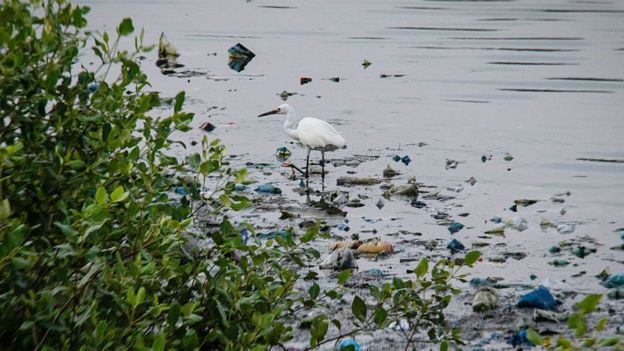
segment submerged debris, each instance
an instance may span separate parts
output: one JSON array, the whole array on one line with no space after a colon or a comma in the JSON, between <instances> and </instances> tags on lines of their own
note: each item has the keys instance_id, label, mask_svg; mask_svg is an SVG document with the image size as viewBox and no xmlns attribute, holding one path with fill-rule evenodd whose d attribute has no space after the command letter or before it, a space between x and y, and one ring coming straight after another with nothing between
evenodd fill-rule
<instances>
[{"instance_id":1,"label":"submerged debris","mask_svg":"<svg viewBox=\"0 0 624 351\"><path fill-rule=\"evenodd\" d=\"M364 186L373 185L381 183L381 180L376 178L368 177L361 178L357 177L346 176L342 176L337 179L337 186Z\"/></svg>"},{"instance_id":2,"label":"submerged debris","mask_svg":"<svg viewBox=\"0 0 624 351\"><path fill-rule=\"evenodd\" d=\"M267 183L268 184L263 184L256 187L255 191L259 193L268 194L280 194L282 193L281 189Z\"/></svg>"},{"instance_id":3,"label":"submerged debris","mask_svg":"<svg viewBox=\"0 0 624 351\"><path fill-rule=\"evenodd\" d=\"M255 56L255 54L240 43L237 44L228 49L229 58L228 62L228 66L233 70L237 72L241 72L245 67Z\"/></svg>"},{"instance_id":4,"label":"submerged debris","mask_svg":"<svg viewBox=\"0 0 624 351\"><path fill-rule=\"evenodd\" d=\"M400 175L400 172L397 171L390 167L390 165L387 165L382 174L384 178L391 178L395 176Z\"/></svg>"},{"instance_id":5,"label":"submerged debris","mask_svg":"<svg viewBox=\"0 0 624 351\"><path fill-rule=\"evenodd\" d=\"M346 247L344 248L335 250L322 261L319 268L326 269L342 270L347 269L358 268L355 257L352 250Z\"/></svg>"},{"instance_id":6,"label":"submerged debris","mask_svg":"<svg viewBox=\"0 0 624 351\"><path fill-rule=\"evenodd\" d=\"M473 311L478 312L482 312L490 310L496 309L498 305L498 299L496 291L490 287L480 287L477 291L474 296L472 305Z\"/></svg>"},{"instance_id":7,"label":"submerged debris","mask_svg":"<svg viewBox=\"0 0 624 351\"><path fill-rule=\"evenodd\" d=\"M357 248L358 253L393 253L394 249L392 244L386 241L376 240L364 243Z\"/></svg>"},{"instance_id":8,"label":"submerged debris","mask_svg":"<svg viewBox=\"0 0 624 351\"><path fill-rule=\"evenodd\" d=\"M517 216L510 218L505 222L505 226L506 228L510 228L521 232L522 231L526 230L528 227L527 221L524 218Z\"/></svg>"},{"instance_id":9,"label":"submerged debris","mask_svg":"<svg viewBox=\"0 0 624 351\"><path fill-rule=\"evenodd\" d=\"M394 195L413 196L418 196L418 186L415 177L409 177L407 184L398 185L394 185L383 193L383 196L387 198Z\"/></svg>"}]
</instances>

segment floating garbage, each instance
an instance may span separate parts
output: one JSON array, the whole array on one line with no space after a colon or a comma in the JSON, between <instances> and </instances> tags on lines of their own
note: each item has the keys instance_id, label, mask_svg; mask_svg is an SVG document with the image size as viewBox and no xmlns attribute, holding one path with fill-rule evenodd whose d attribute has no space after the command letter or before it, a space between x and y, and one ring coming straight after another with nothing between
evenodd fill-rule
<instances>
[{"instance_id":1,"label":"floating garbage","mask_svg":"<svg viewBox=\"0 0 624 351\"><path fill-rule=\"evenodd\" d=\"M390 165L387 165L382 174L384 178L391 178L400 174L399 172L390 167Z\"/></svg>"},{"instance_id":2,"label":"floating garbage","mask_svg":"<svg viewBox=\"0 0 624 351\"><path fill-rule=\"evenodd\" d=\"M565 315L551 311L544 310L538 309L534 309L532 319L537 322L540 321L548 321L558 323L565 320L567 317Z\"/></svg>"},{"instance_id":3,"label":"floating garbage","mask_svg":"<svg viewBox=\"0 0 624 351\"><path fill-rule=\"evenodd\" d=\"M477 182L476 178L472 176L468 179L469 180L464 181L470 184L472 186L474 186Z\"/></svg>"},{"instance_id":4,"label":"floating garbage","mask_svg":"<svg viewBox=\"0 0 624 351\"><path fill-rule=\"evenodd\" d=\"M523 218L518 216L513 216L515 217L510 218L505 222L505 226L506 228L510 228L521 232L527 229L528 227L527 221Z\"/></svg>"},{"instance_id":5,"label":"floating garbage","mask_svg":"<svg viewBox=\"0 0 624 351\"><path fill-rule=\"evenodd\" d=\"M549 277L547 277L541 282L540 286L542 286L549 289L556 290L561 290L570 289L570 286L561 281L553 279Z\"/></svg>"},{"instance_id":6,"label":"floating garbage","mask_svg":"<svg viewBox=\"0 0 624 351\"><path fill-rule=\"evenodd\" d=\"M285 230L280 230L278 231L274 231L266 233L257 233L256 236L258 239L265 240L272 240L278 237L285 239L288 237L288 232Z\"/></svg>"},{"instance_id":7,"label":"floating garbage","mask_svg":"<svg viewBox=\"0 0 624 351\"><path fill-rule=\"evenodd\" d=\"M336 226L336 229L343 231L349 231L350 229L348 225L344 223L341 223Z\"/></svg>"},{"instance_id":8,"label":"floating garbage","mask_svg":"<svg viewBox=\"0 0 624 351\"><path fill-rule=\"evenodd\" d=\"M401 156L397 155L394 155L392 158L395 162L399 162L401 160Z\"/></svg>"},{"instance_id":9,"label":"floating garbage","mask_svg":"<svg viewBox=\"0 0 624 351\"><path fill-rule=\"evenodd\" d=\"M268 184L263 184L257 187L256 187L255 191L259 193L268 194L281 194L281 189L267 183Z\"/></svg>"},{"instance_id":10,"label":"floating garbage","mask_svg":"<svg viewBox=\"0 0 624 351\"><path fill-rule=\"evenodd\" d=\"M165 36L163 31L160 36L159 40L158 53L158 58L156 61L156 65L161 69L161 73L166 75L175 73L172 69L182 67L184 66L181 64L177 63L177 59L180 55L177 50L169 40Z\"/></svg>"},{"instance_id":11,"label":"floating garbage","mask_svg":"<svg viewBox=\"0 0 624 351\"><path fill-rule=\"evenodd\" d=\"M502 222L502 218L497 216L492 218L491 217L490 221L496 224L498 224Z\"/></svg>"},{"instance_id":12,"label":"floating garbage","mask_svg":"<svg viewBox=\"0 0 624 351\"><path fill-rule=\"evenodd\" d=\"M368 177L361 178L357 177L346 176L342 176L337 179L337 185L340 186L346 185L347 186L362 186L375 185L381 183L381 180L376 178Z\"/></svg>"},{"instance_id":13,"label":"floating garbage","mask_svg":"<svg viewBox=\"0 0 624 351\"><path fill-rule=\"evenodd\" d=\"M446 170L450 169L454 169L458 167L459 161L448 159L447 158L445 168Z\"/></svg>"},{"instance_id":14,"label":"floating garbage","mask_svg":"<svg viewBox=\"0 0 624 351\"><path fill-rule=\"evenodd\" d=\"M240 230L240 236L242 240L243 244L247 244L248 241L252 234L247 228L244 228Z\"/></svg>"},{"instance_id":15,"label":"floating garbage","mask_svg":"<svg viewBox=\"0 0 624 351\"><path fill-rule=\"evenodd\" d=\"M237 191L243 191L247 190L247 186L243 184L235 184L234 186L234 190Z\"/></svg>"},{"instance_id":16,"label":"floating garbage","mask_svg":"<svg viewBox=\"0 0 624 351\"><path fill-rule=\"evenodd\" d=\"M473 311L478 312L482 312L490 310L496 309L498 305L498 299L496 291L490 287L482 287L477 290L474 296L472 305Z\"/></svg>"},{"instance_id":17,"label":"floating garbage","mask_svg":"<svg viewBox=\"0 0 624 351\"><path fill-rule=\"evenodd\" d=\"M300 80L300 85L303 85L311 82L312 80L312 78L306 77L301 77Z\"/></svg>"},{"instance_id":18,"label":"floating garbage","mask_svg":"<svg viewBox=\"0 0 624 351\"><path fill-rule=\"evenodd\" d=\"M403 318L398 321L394 321L389 324L388 328L392 330L401 331L409 331L411 328L408 320Z\"/></svg>"},{"instance_id":19,"label":"floating garbage","mask_svg":"<svg viewBox=\"0 0 624 351\"><path fill-rule=\"evenodd\" d=\"M574 255L580 258L584 258L592 253L596 253L594 252L598 251L594 248L587 248L586 246L580 245L574 249L573 252Z\"/></svg>"},{"instance_id":20,"label":"floating garbage","mask_svg":"<svg viewBox=\"0 0 624 351\"><path fill-rule=\"evenodd\" d=\"M328 78L328 80L336 83L340 82L340 78L338 77L330 77L332 78Z\"/></svg>"},{"instance_id":21,"label":"floating garbage","mask_svg":"<svg viewBox=\"0 0 624 351\"><path fill-rule=\"evenodd\" d=\"M509 210L513 212L517 212L517 204L515 204L511 206L510 205Z\"/></svg>"},{"instance_id":22,"label":"floating garbage","mask_svg":"<svg viewBox=\"0 0 624 351\"><path fill-rule=\"evenodd\" d=\"M463 229L464 225L458 222L453 222L447 227L448 231L452 234L454 234L458 232L462 229Z\"/></svg>"},{"instance_id":23,"label":"floating garbage","mask_svg":"<svg viewBox=\"0 0 624 351\"><path fill-rule=\"evenodd\" d=\"M185 195L187 194L186 189L185 190L184 186L177 186L174 191L176 194Z\"/></svg>"},{"instance_id":24,"label":"floating garbage","mask_svg":"<svg viewBox=\"0 0 624 351\"><path fill-rule=\"evenodd\" d=\"M507 153L503 158L505 161L509 161L508 162L513 160L514 158L511 154Z\"/></svg>"},{"instance_id":25,"label":"floating garbage","mask_svg":"<svg viewBox=\"0 0 624 351\"><path fill-rule=\"evenodd\" d=\"M522 207L527 207L536 203L540 201L539 200L531 199L516 199L518 200L514 200L514 204L524 206Z\"/></svg>"},{"instance_id":26,"label":"floating garbage","mask_svg":"<svg viewBox=\"0 0 624 351\"><path fill-rule=\"evenodd\" d=\"M348 349L346 348L350 346L354 347L353 348L353 351L361 351L363 350L362 346L354 339L352 338L348 338L346 339L342 339L336 346L336 351L340 351Z\"/></svg>"},{"instance_id":27,"label":"floating garbage","mask_svg":"<svg viewBox=\"0 0 624 351\"><path fill-rule=\"evenodd\" d=\"M522 308L536 308L546 310L551 310L555 308L556 302L553 296L550 292L548 288L540 286L536 289L522 296L517 303L517 307Z\"/></svg>"},{"instance_id":28,"label":"floating garbage","mask_svg":"<svg viewBox=\"0 0 624 351\"><path fill-rule=\"evenodd\" d=\"M96 82L91 82L87 85L87 89L89 93L94 93L98 88L98 83Z\"/></svg>"},{"instance_id":29,"label":"floating garbage","mask_svg":"<svg viewBox=\"0 0 624 351\"><path fill-rule=\"evenodd\" d=\"M507 343L510 344L514 347L516 347L524 345L530 346L534 345L528 340L527 334L527 330L526 329L522 329L515 333L510 337L507 339Z\"/></svg>"},{"instance_id":30,"label":"floating garbage","mask_svg":"<svg viewBox=\"0 0 624 351\"><path fill-rule=\"evenodd\" d=\"M452 252L450 253L454 254L465 249L465 246L460 241L456 239L453 239L448 243L447 248Z\"/></svg>"},{"instance_id":31,"label":"floating garbage","mask_svg":"<svg viewBox=\"0 0 624 351\"><path fill-rule=\"evenodd\" d=\"M607 295L610 299L618 300L624 298L624 289L620 288L617 288L609 292Z\"/></svg>"},{"instance_id":32,"label":"floating garbage","mask_svg":"<svg viewBox=\"0 0 624 351\"><path fill-rule=\"evenodd\" d=\"M198 127L201 129L205 131L209 132L213 131L216 127L216 126L209 122L204 122Z\"/></svg>"},{"instance_id":33,"label":"floating garbage","mask_svg":"<svg viewBox=\"0 0 624 351\"><path fill-rule=\"evenodd\" d=\"M604 286L608 288L619 288L624 287L624 273L619 273L621 274L613 274L611 275L601 283Z\"/></svg>"},{"instance_id":34,"label":"floating garbage","mask_svg":"<svg viewBox=\"0 0 624 351\"><path fill-rule=\"evenodd\" d=\"M374 254L383 253L393 253L393 245L387 241L383 241L375 240L376 241L371 241L364 243L357 248L358 253L376 253Z\"/></svg>"},{"instance_id":35,"label":"floating garbage","mask_svg":"<svg viewBox=\"0 0 624 351\"><path fill-rule=\"evenodd\" d=\"M547 263L556 267L563 267L569 265L570 263L569 261L562 259L558 259L554 260Z\"/></svg>"},{"instance_id":36,"label":"floating garbage","mask_svg":"<svg viewBox=\"0 0 624 351\"><path fill-rule=\"evenodd\" d=\"M411 162L411 158L407 155L406 155L401 158L401 162L402 162L407 166Z\"/></svg>"},{"instance_id":37,"label":"floating garbage","mask_svg":"<svg viewBox=\"0 0 624 351\"><path fill-rule=\"evenodd\" d=\"M414 196L418 196L418 188L417 183L415 177L409 177L407 184L399 185L394 185L388 190L384 191L383 196L387 198L393 195Z\"/></svg>"},{"instance_id":38,"label":"floating garbage","mask_svg":"<svg viewBox=\"0 0 624 351\"><path fill-rule=\"evenodd\" d=\"M240 43L237 44L228 49L229 58L228 62L228 66L233 70L237 72L241 72L245 67L255 56L255 54Z\"/></svg>"},{"instance_id":39,"label":"floating garbage","mask_svg":"<svg viewBox=\"0 0 624 351\"><path fill-rule=\"evenodd\" d=\"M366 59L364 59L362 63L362 65L364 68L365 69L369 67L372 63Z\"/></svg>"},{"instance_id":40,"label":"floating garbage","mask_svg":"<svg viewBox=\"0 0 624 351\"><path fill-rule=\"evenodd\" d=\"M330 250L342 249L346 247L351 249L354 250L358 248L359 246L363 244L363 242L359 240L349 240L345 241L340 241L332 243L329 245Z\"/></svg>"},{"instance_id":41,"label":"floating garbage","mask_svg":"<svg viewBox=\"0 0 624 351\"><path fill-rule=\"evenodd\" d=\"M573 233L575 229L575 225L574 224L570 224L564 223L565 224L560 224L556 226L557 231L562 234L569 234Z\"/></svg>"},{"instance_id":42,"label":"floating garbage","mask_svg":"<svg viewBox=\"0 0 624 351\"><path fill-rule=\"evenodd\" d=\"M376 203L376 207L381 210L385 205L385 203L380 197Z\"/></svg>"},{"instance_id":43,"label":"floating garbage","mask_svg":"<svg viewBox=\"0 0 624 351\"><path fill-rule=\"evenodd\" d=\"M280 146L282 147L278 147L276 151L276 157L280 162L284 162L288 160L290 158L291 154L290 150L284 146Z\"/></svg>"},{"instance_id":44,"label":"floating garbage","mask_svg":"<svg viewBox=\"0 0 624 351\"><path fill-rule=\"evenodd\" d=\"M356 260L352 250L346 247L341 249L337 249L327 256L320 265L320 268L325 269L343 270L346 269L357 268Z\"/></svg>"}]
</instances>

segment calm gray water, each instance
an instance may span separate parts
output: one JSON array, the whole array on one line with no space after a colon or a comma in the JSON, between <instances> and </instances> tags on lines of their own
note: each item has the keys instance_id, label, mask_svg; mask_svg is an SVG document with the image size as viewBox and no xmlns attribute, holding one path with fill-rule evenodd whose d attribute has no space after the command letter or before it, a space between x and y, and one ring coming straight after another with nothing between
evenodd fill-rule
<instances>
[{"instance_id":1,"label":"calm gray water","mask_svg":"<svg viewBox=\"0 0 624 351\"><path fill-rule=\"evenodd\" d=\"M143 63L155 89L169 96L185 89L190 100L188 109L196 113L195 127L208 120L218 128L208 136L221 138L238 162L271 163L270 174L251 171L257 179L279 185L290 200L304 201L290 190L298 184L281 175L273 153L278 146L287 145L294 151L293 161L302 164L305 152L288 144L279 117L255 118L283 102L277 95L284 90L298 93L287 100L301 115L320 117L334 122L347 140L348 148L328 156L341 159L357 153L381 157L356 167L329 167L328 188L335 188L335 178L353 170L357 176L379 176L388 163L404 174L393 183L404 183L411 174L421 182L443 189L463 185L462 193L444 192L457 198L443 203L431 203L428 210L413 209L405 199L389 199L380 211L375 205L382 191L377 187L349 189L352 196L367 195L364 208L347 209L351 230L369 238L373 228L403 251L383 263L360 260L360 268L378 267L390 272L404 273L406 267L398 263L398 258L437 254L409 244L409 238L392 236L400 230L423 233L419 240L440 239L443 247L452 236L429 215L436 210L446 211L467 227L453 236L469 246L477 240L491 243L482 250L486 261L475 268L475 275L503 275L508 282L529 283L529 274L566 281L580 292L606 291L593 276L608 266L611 272L624 272L622 251L609 249L623 242L613 230L624 227L624 163L585 162L577 158L624 160L624 1L516 1L512 0L470 1L355 1L83 1L91 7L90 26L110 30L125 16L132 16L136 27L145 27L147 41L156 42L163 31L183 55L178 60L198 75L187 78L162 76L154 64L155 52ZM527 219L527 231L506 230L506 237L483 237L483 231L497 226L485 221L497 215L505 219L517 215ZM581 241L599 252L582 259L570 255L552 256L547 248L563 240L585 238ZM240 74L228 68L227 49L239 41L257 55ZM545 218L556 224L576 224L574 233L565 235L553 229L543 232L538 224ZM505 251L527 251L529 258L496 263L487 261ZM289 225L277 220L279 212L252 217L261 228ZM544 200L513 213L506 209L519 197ZM413 161L408 167L389 159L395 154L410 155ZM558 257L570 260L573 264L558 269L546 263ZM570 191L563 204L551 203L551 196ZM456 169L445 169L446 159L462 161ZM313 78L311 84L299 85L300 76ZM191 136L199 140L205 133L195 128ZM472 176L478 181L473 187L463 182ZM588 273L578 279L571 276L582 269ZM360 64L366 59L373 63L366 70ZM492 159L482 164L481 155L492 155ZM319 187L320 179L312 178L313 186ZM338 84L326 79L340 76ZM512 161L502 159L508 153L514 157ZM469 217L457 217L462 212L470 213Z\"/></svg>"}]
</instances>

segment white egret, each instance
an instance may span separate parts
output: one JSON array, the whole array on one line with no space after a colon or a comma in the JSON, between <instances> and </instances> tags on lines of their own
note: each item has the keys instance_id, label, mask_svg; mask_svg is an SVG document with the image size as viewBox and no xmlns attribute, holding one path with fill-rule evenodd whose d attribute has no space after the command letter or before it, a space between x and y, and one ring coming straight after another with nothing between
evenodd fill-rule
<instances>
[{"instance_id":1,"label":"white egret","mask_svg":"<svg viewBox=\"0 0 624 351\"><path fill-rule=\"evenodd\" d=\"M330 124L326 121L311 117L299 118L296 114L294 109L289 104L282 104L273 110L259 115L259 117L275 114L286 115L286 120L284 124L284 128L287 134L292 138L300 142L307 149L306 166L304 177L309 178L309 165L310 151L317 150L321 152L322 180L324 184L324 176L325 152L332 151L342 148L346 148L346 142L343 136Z\"/></svg>"}]
</instances>

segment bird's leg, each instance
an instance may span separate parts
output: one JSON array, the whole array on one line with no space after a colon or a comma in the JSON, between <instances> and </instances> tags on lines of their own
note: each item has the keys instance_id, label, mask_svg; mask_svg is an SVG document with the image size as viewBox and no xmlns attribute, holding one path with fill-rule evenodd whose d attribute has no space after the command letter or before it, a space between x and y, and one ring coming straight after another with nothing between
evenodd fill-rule
<instances>
[{"instance_id":1,"label":"bird's leg","mask_svg":"<svg viewBox=\"0 0 624 351\"><path fill-rule=\"evenodd\" d=\"M306 181L306 191L309 196L310 189L309 186L309 167L310 149L308 149L306 161L306 171L305 175Z\"/></svg>"},{"instance_id":2,"label":"bird's leg","mask_svg":"<svg viewBox=\"0 0 624 351\"><path fill-rule=\"evenodd\" d=\"M324 171L325 161L324 157L324 153L322 150L321 155L322 155L321 164L322 170L321 168L322 184L322 191L324 194L324 181L325 175Z\"/></svg>"}]
</instances>

